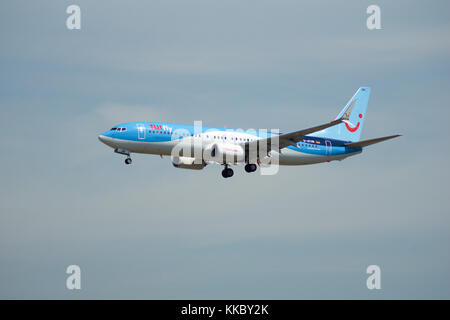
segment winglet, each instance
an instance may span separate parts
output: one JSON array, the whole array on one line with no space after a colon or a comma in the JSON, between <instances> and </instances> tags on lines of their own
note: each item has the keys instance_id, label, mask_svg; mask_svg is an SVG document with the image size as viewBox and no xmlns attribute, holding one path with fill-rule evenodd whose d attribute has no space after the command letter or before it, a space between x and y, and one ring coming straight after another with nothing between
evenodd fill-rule
<instances>
[{"instance_id":1,"label":"winglet","mask_svg":"<svg viewBox=\"0 0 450 320\"><path fill-rule=\"evenodd\" d=\"M348 107L345 111L342 117L341 118L342 121L347 121L349 120L354 107L355 103L357 100L358 99L354 99L349 105Z\"/></svg>"}]
</instances>

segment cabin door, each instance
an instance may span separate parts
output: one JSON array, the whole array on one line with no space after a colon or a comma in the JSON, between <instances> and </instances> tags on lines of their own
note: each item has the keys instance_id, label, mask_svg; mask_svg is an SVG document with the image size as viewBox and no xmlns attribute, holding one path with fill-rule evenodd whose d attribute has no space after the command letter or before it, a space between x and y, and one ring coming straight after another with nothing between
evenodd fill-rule
<instances>
[{"instance_id":1,"label":"cabin door","mask_svg":"<svg viewBox=\"0 0 450 320\"><path fill-rule=\"evenodd\" d=\"M332 151L332 146L331 141L327 140L325 141L326 149L326 155L331 155Z\"/></svg>"},{"instance_id":2,"label":"cabin door","mask_svg":"<svg viewBox=\"0 0 450 320\"><path fill-rule=\"evenodd\" d=\"M143 124L139 124L137 125L138 135L138 139L140 140L144 140L145 138L145 126Z\"/></svg>"}]
</instances>

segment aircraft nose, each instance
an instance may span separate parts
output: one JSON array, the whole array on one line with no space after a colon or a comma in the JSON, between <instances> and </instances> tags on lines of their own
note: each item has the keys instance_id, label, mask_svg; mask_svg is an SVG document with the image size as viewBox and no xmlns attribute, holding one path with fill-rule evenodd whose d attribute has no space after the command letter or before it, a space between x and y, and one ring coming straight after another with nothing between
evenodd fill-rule
<instances>
[{"instance_id":1,"label":"aircraft nose","mask_svg":"<svg viewBox=\"0 0 450 320\"><path fill-rule=\"evenodd\" d=\"M117 147L113 140L114 140L111 136L109 132L104 132L98 136L98 138L100 141L108 146L113 147Z\"/></svg>"},{"instance_id":2,"label":"aircraft nose","mask_svg":"<svg viewBox=\"0 0 450 320\"><path fill-rule=\"evenodd\" d=\"M101 142L106 143L107 137L105 135L101 134L98 136L98 138Z\"/></svg>"}]
</instances>

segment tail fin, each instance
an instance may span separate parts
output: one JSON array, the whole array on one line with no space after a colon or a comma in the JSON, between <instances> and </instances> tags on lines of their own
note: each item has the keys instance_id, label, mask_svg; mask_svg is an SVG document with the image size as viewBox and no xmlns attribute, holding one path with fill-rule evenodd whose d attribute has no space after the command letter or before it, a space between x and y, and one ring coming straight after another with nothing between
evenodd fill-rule
<instances>
[{"instance_id":1,"label":"tail fin","mask_svg":"<svg viewBox=\"0 0 450 320\"><path fill-rule=\"evenodd\" d=\"M336 119L344 119L342 123L315 133L313 135L317 137L328 138L339 140L355 142L359 141L366 115L366 111L371 89L368 87L361 87L348 102L339 114Z\"/></svg>"}]
</instances>

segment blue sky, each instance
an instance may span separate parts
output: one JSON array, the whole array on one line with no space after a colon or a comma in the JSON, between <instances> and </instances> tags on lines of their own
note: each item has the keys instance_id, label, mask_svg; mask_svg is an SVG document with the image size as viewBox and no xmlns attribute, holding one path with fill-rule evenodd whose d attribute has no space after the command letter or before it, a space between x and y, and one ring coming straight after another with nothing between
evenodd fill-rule
<instances>
[{"instance_id":1,"label":"blue sky","mask_svg":"<svg viewBox=\"0 0 450 320\"><path fill-rule=\"evenodd\" d=\"M373 1L264 1L252 2L167 1L78 1L82 14L81 30L71 32L65 27L66 9L72 1L1 1L0 103L2 135L0 146L2 165L0 169L0 299L46 298L253 299L450 298L450 267L449 138L448 129L450 90L449 53L450 9L447 1L380 1L382 30L366 29L366 9ZM283 133L332 120L360 85L373 88L362 139L401 133L403 138L373 146L357 156L341 162L299 167L282 167L276 176L248 175L238 166L232 179L221 179L219 166L209 166L199 173L173 168L169 159L135 154L133 166L124 166L122 158L97 141L97 135L115 124L128 121L164 121L190 124L201 119L205 125L241 128L279 128ZM65 289L66 266L77 263L82 269L82 290L73 292ZM374 263L382 267L382 290L366 289L366 267Z\"/></svg>"}]
</instances>

